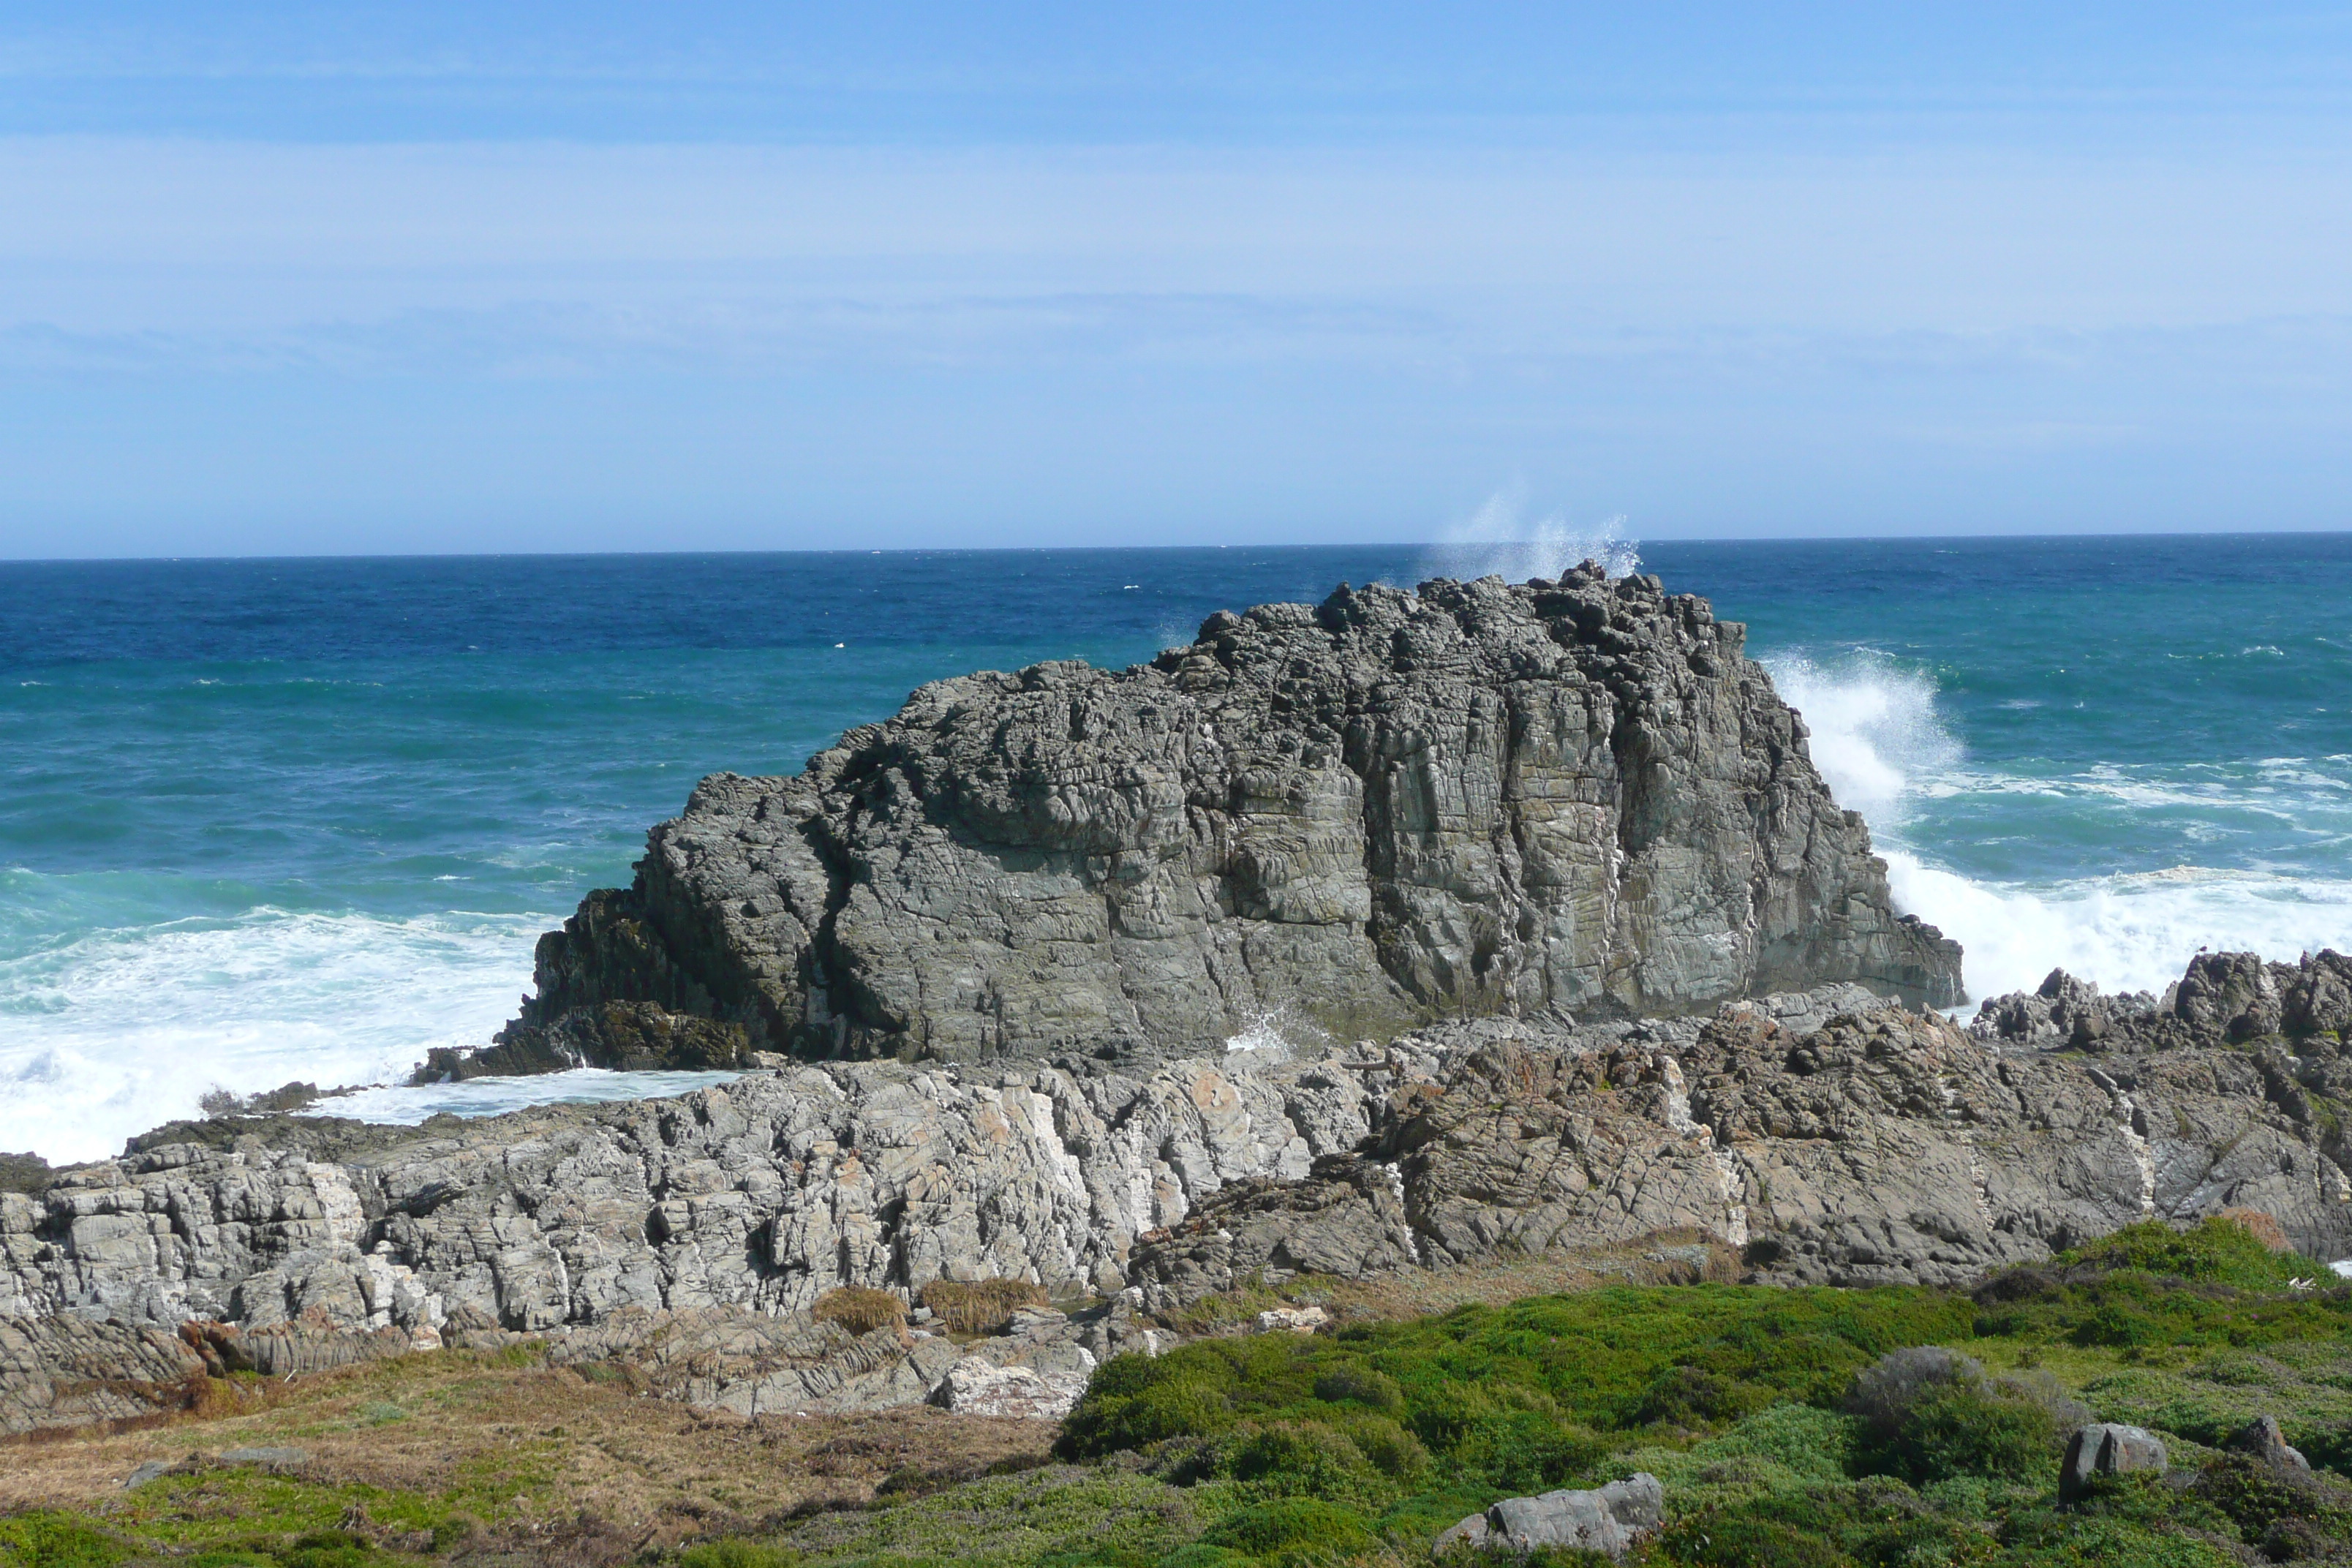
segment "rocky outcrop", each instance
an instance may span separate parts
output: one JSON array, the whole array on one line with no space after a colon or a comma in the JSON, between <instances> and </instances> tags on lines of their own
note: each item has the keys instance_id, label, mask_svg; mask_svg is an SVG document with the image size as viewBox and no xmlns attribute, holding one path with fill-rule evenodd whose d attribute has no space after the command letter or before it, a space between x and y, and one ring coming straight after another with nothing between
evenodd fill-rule
<instances>
[{"instance_id":1,"label":"rocky outcrop","mask_svg":"<svg viewBox=\"0 0 2352 1568\"><path fill-rule=\"evenodd\" d=\"M1800 1033L1755 1003L1733 1006L1704 1026L1634 1027L1570 1050L1513 1025L1455 1026L1443 1068L1389 1094L1378 1131L1359 1151L1318 1160L1305 1182L1244 1184L1219 1193L1169 1235L1143 1237L1129 1272L1155 1309L1210 1290L1308 1271L1370 1272L1402 1260L1443 1268L1507 1251L1623 1243L1660 1230L1698 1227L1741 1247L1753 1278L1795 1283L1963 1283L2006 1263L2033 1259L2144 1218L2189 1219L2238 1206L2262 1210L2305 1252L2329 1258L2352 1249L2352 1196L2341 1132L2280 1101L2262 1059L2236 1050L2194 1050L2096 1067L2078 1058L2000 1051L1943 1022L1882 1005Z\"/></svg>"},{"instance_id":2,"label":"rocky outcrop","mask_svg":"<svg viewBox=\"0 0 2352 1568\"><path fill-rule=\"evenodd\" d=\"M700 1066L732 1049L963 1062L1076 1052L1141 1062L1208 1053L1277 1016L1294 1037L1385 1040L1418 1023L1463 1015L1622 1016L1701 1013L1728 998L1842 981L1934 1005L1959 999L1959 949L1931 928L1895 914L1862 819L1836 806L1808 758L1805 728L1743 651L1744 628L1642 576L1612 581L1590 565L1556 583L1428 582L1416 595L1379 586L1209 618L1194 643L1120 672L1061 662L922 687L890 721L851 731L793 779L713 775L651 839L630 889L595 893L538 948L535 996L499 1039L508 1061L612 1064L670 1036L688 1040ZM646 1022L709 1019L719 1034Z\"/></svg>"},{"instance_id":3,"label":"rocky outcrop","mask_svg":"<svg viewBox=\"0 0 2352 1568\"><path fill-rule=\"evenodd\" d=\"M2324 1064L2335 1060L2352 1034L2352 959L2329 949L2291 963L2265 961L2252 952L2199 953L2160 998L2147 992L2104 995L2096 984L2053 969L2034 993L2013 993L1983 1000L1969 1030L1980 1038L2047 1048L2140 1053L2174 1048L2271 1045Z\"/></svg>"},{"instance_id":4,"label":"rocky outcrop","mask_svg":"<svg viewBox=\"0 0 2352 1568\"><path fill-rule=\"evenodd\" d=\"M916 1295L932 1279L1012 1279L1158 1313L1232 1285L1460 1266L1501 1255L1626 1244L1668 1229L1704 1233L1741 1252L1751 1278L1794 1282L1957 1284L2138 1221L2258 1208L2315 1258L2352 1256L2352 1201L2339 1121L2316 1116L2270 1058L2233 1047L2106 1057L2008 1049L1854 988L1732 1004L1713 1016L1569 1027L1546 1020L1474 1019L1297 1061L1248 1051L1131 1076L1075 1065L794 1064L672 1100L539 1110L402 1129L286 1116L181 1124L138 1140L124 1157L68 1171L39 1195L0 1194L0 1313L39 1323L106 1320L132 1363L190 1320L211 1324L184 1343L196 1352L300 1369L485 1334L607 1335L621 1322L660 1321L679 1365L749 1357L696 1398L794 1403L851 1385L919 1397L993 1397L972 1368L965 1394L941 1395L944 1349L859 1365L802 1314L845 1284ZM1122 1318L1083 1344L1098 1358L1142 1330ZM1075 1367L1007 1352L1048 1388Z\"/></svg>"}]
</instances>

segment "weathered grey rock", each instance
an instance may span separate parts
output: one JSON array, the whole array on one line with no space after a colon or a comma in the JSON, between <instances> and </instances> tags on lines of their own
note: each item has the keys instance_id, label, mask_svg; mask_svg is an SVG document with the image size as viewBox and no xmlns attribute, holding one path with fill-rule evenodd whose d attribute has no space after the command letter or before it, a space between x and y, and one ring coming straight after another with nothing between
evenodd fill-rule
<instances>
[{"instance_id":1,"label":"weathered grey rock","mask_svg":"<svg viewBox=\"0 0 2352 1568\"><path fill-rule=\"evenodd\" d=\"M1082 1351L1083 1367L1043 1371L1023 1364L998 1364L981 1355L968 1356L951 1364L932 1401L950 1411L969 1415L1059 1421L1066 1415L1084 1392L1094 1367L1093 1358Z\"/></svg>"},{"instance_id":2,"label":"weathered grey rock","mask_svg":"<svg viewBox=\"0 0 2352 1568\"><path fill-rule=\"evenodd\" d=\"M2118 1027L2151 1021L2158 1009L2158 999L2146 992L2105 996L2096 984L2054 968L2034 993L2012 993L1983 1001L1969 1029L1981 1037L2043 1048L2104 1049Z\"/></svg>"},{"instance_id":3,"label":"weathered grey rock","mask_svg":"<svg viewBox=\"0 0 2352 1568\"><path fill-rule=\"evenodd\" d=\"M1474 1547L1484 1547L1491 1531L1486 1516L1484 1512L1469 1516L1440 1533L1433 1543L1433 1552L1442 1553L1457 1544Z\"/></svg>"},{"instance_id":4,"label":"weathered grey rock","mask_svg":"<svg viewBox=\"0 0 2352 1568\"><path fill-rule=\"evenodd\" d=\"M669 1012L654 1001L614 1001L570 1010L544 1027L517 1022L502 1031L493 1045L477 1051L441 1047L429 1051L413 1081L426 1083L498 1075L522 1075L592 1067L615 1070L725 1070L756 1065L741 1026L694 1015Z\"/></svg>"},{"instance_id":5,"label":"weathered grey rock","mask_svg":"<svg viewBox=\"0 0 2352 1568\"><path fill-rule=\"evenodd\" d=\"M161 1459L143 1461L122 1482L123 1490L135 1489L173 1472L177 1468L176 1461Z\"/></svg>"},{"instance_id":6,"label":"weathered grey rock","mask_svg":"<svg viewBox=\"0 0 2352 1568\"><path fill-rule=\"evenodd\" d=\"M1610 581L1590 565L1557 583L1429 582L1417 593L1343 586L1321 605L1277 605L1210 617L1194 644L1121 672L1055 663L924 686L889 722L851 731L794 778L706 778L680 817L655 828L631 889L594 894L538 949L536 996L501 1038L511 1066L604 1059L624 1052L614 1004L739 1027L747 1047L814 1056L966 1060L1075 1052L1150 1060L1213 1051L1275 1016L1297 1036L1382 1040L1436 1016L1686 1014L1741 995L1846 981L1937 1005L1959 998L1958 947L1895 910L1862 819L1835 806L1808 757L1805 728L1743 652L1744 628L1644 577Z\"/></svg>"},{"instance_id":7,"label":"weathered grey rock","mask_svg":"<svg viewBox=\"0 0 2352 1568\"><path fill-rule=\"evenodd\" d=\"M2094 1424L2083 1426L2070 1438L2061 1469L2059 1489L2061 1503L2075 1501L2088 1492L2095 1476L2145 1471L2163 1474L2168 1467L2168 1454L2162 1441L2141 1427L2115 1424Z\"/></svg>"},{"instance_id":8,"label":"weathered grey rock","mask_svg":"<svg viewBox=\"0 0 2352 1568\"><path fill-rule=\"evenodd\" d=\"M2292 964L2264 961L2252 952L2200 953L2161 999L2143 992L2104 997L2096 985L2054 969L2035 993L2013 993L1983 1001L1969 1029L1980 1038L2045 1048L2137 1052L2269 1042L2298 1054L2287 1066L2311 1088L2333 1093L2317 1077L2347 1078L2340 1063L2346 1034L2352 1031L2352 959L2327 949Z\"/></svg>"},{"instance_id":9,"label":"weathered grey rock","mask_svg":"<svg viewBox=\"0 0 2352 1568\"><path fill-rule=\"evenodd\" d=\"M1039 1373L1150 1344L1141 1318L1217 1290L1318 1272L1351 1278L1698 1230L1740 1249L1753 1278L1788 1282L1960 1284L2149 1216L2184 1221L2233 1207L2261 1209L2307 1255L2352 1256L2352 1202L2339 1127L2314 1115L2273 1052L2200 1048L2098 1058L2011 1050L1874 999L1801 1035L1781 1024L1829 1011L1822 997L1733 1004L1712 1017L1569 1026L1549 1020L1473 1019L1303 1061L1254 1051L1133 1075L1033 1064L979 1068L802 1063L671 1100L558 1108L398 1129L289 1116L181 1124L137 1141L124 1157L71 1170L40 1195L0 1194L0 1421L10 1428L146 1413L153 1401L59 1392L94 1377L170 1392L198 1371L312 1371L437 1344L497 1345L523 1335L572 1336L582 1354L626 1355L676 1396L749 1409L866 1408L929 1398L960 1352L942 1340L841 1340L803 1315L825 1289L854 1284L914 1295L932 1279L1019 1278L1064 1295L1121 1294L1118 1306L1076 1319L1032 1309L982 1354ZM635 1350L640 1320L673 1325Z\"/></svg>"},{"instance_id":10,"label":"weathered grey rock","mask_svg":"<svg viewBox=\"0 0 2352 1568\"><path fill-rule=\"evenodd\" d=\"M1256 1314L1255 1322L1258 1332L1311 1333L1331 1323L1330 1314L1322 1307L1310 1305L1304 1307L1277 1308L1263 1310Z\"/></svg>"},{"instance_id":11,"label":"weathered grey rock","mask_svg":"<svg viewBox=\"0 0 2352 1568\"><path fill-rule=\"evenodd\" d=\"M2309 1471L2311 1468L2305 1455L2286 1442L2275 1416L2264 1414L2234 1434L2226 1445L2230 1450L2245 1454L2273 1468Z\"/></svg>"},{"instance_id":12,"label":"weathered grey rock","mask_svg":"<svg viewBox=\"0 0 2352 1568\"><path fill-rule=\"evenodd\" d=\"M1557 1490L1536 1497L1511 1499L1496 1503L1483 1514L1471 1516L1440 1535L1434 1544L1441 1550L1456 1542L1523 1554L1540 1548L1556 1547L1597 1552L1618 1559L1660 1524L1663 1510L1663 1487L1655 1477L1644 1472L1592 1490Z\"/></svg>"},{"instance_id":13,"label":"weathered grey rock","mask_svg":"<svg viewBox=\"0 0 2352 1568\"><path fill-rule=\"evenodd\" d=\"M96 1321L75 1314L0 1317L0 1432L14 1433L143 1417L187 1407L190 1379L205 1375L205 1362L170 1328Z\"/></svg>"},{"instance_id":14,"label":"weathered grey rock","mask_svg":"<svg viewBox=\"0 0 2352 1568\"><path fill-rule=\"evenodd\" d=\"M1741 1248L1755 1278L1787 1282L1959 1284L2149 1217L2187 1220L2237 1206L2262 1209L2314 1257L2352 1252L2352 1186L2343 1178L2341 1136L2279 1104L2261 1059L2232 1050L2172 1052L2107 1069L2074 1058L2011 1055L1936 1019L1891 1009L1834 1018L1826 1028L1795 1037L1756 1008L1734 1007L1703 1026L1575 1034L1492 1022L1426 1031L1411 1043L1449 1042L1439 1067L1384 1072L1385 1115L1359 1152L1319 1159L1307 1180L1239 1184L1211 1197L1180 1225L1140 1240L1128 1270L1154 1310L1213 1289L1282 1279L1356 1258L1370 1272L1401 1258L1440 1268L1512 1252L1628 1243L1662 1229L1697 1227Z\"/></svg>"}]
</instances>

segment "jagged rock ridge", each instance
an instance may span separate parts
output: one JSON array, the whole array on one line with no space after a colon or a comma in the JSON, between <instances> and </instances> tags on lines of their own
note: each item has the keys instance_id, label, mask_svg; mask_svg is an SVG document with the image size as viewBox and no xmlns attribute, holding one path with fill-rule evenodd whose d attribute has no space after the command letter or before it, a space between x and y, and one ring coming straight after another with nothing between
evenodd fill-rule
<instances>
[{"instance_id":1,"label":"jagged rock ridge","mask_svg":"<svg viewBox=\"0 0 2352 1568\"><path fill-rule=\"evenodd\" d=\"M828 1057L966 1060L1074 1051L1150 1060L1202 1053L1277 1013L1297 1032L1381 1040L1431 1019L1461 1015L1642 1016L1701 1012L1727 998L1848 980L1927 1005L1959 999L1959 948L1895 910L1862 818L1837 807L1809 760L1803 726L1743 651L1744 627L1643 576L1612 581L1590 563L1557 583L1428 582L1415 594L1379 586L1209 617L1194 644L1120 672L1061 662L924 686L889 722L853 730L793 778L709 777L678 818L656 827L631 889L596 893L538 949L535 996L500 1038L500 1070L576 1060L632 1064L672 1038L695 1065L725 1065L751 1048Z\"/></svg>"},{"instance_id":2,"label":"jagged rock ridge","mask_svg":"<svg viewBox=\"0 0 2352 1568\"><path fill-rule=\"evenodd\" d=\"M2136 1222L2256 1208L2315 1258L2352 1255L2352 1152L2323 1092L2344 1059L2335 1037L2305 1040L2302 1056L2219 1042L2128 1054L2020 1049L1847 985L1727 1005L1714 1016L1567 1026L1556 1019L1459 1021L1297 1061L1251 1053L1170 1063L1139 1076L1055 1064L793 1063L675 1100L538 1110L404 1129L275 1115L179 1124L136 1141L124 1157L60 1173L37 1194L0 1193L0 1427L121 1415L129 1384L163 1385L233 1324L247 1361L302 1368L479 1334L562 1334L582 1354L634 1354L686 1398L765 1409L955 1396L944 1346L820 1333L800 1314L839 1284L916 1293L933 1278L1013 1277L1157 1312L1213 1290L1316 1272L1354 1278L1700 1230L1738 1249L1751 1278L1788 1282L1957 1284ZM966 1385L1076 1376L1073 1345L1107 1355L1144 1331L1113 1315L1079 1341L1050 1334L997 1347ZM696 1371L712 1354L737 1369L713 1382Z\"/></svg>"}]
</instances>

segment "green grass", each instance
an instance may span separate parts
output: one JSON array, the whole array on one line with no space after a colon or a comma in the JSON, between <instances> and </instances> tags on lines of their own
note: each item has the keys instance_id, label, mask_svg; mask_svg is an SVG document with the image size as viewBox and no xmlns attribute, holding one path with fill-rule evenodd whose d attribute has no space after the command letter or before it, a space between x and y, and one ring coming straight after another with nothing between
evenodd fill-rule
<instances>
[{"instance_id":1,"label":"green grass","mask_svg":"<svg viewBox=\"0 0 2352 1568\"><path fill-rule=\"evenodd\" d=\"M662 1568L1301 1568L1326 1563L1428 1564L1436 1533L1500 1498L1652 1472L1665 1484L1667 1527L1641 1558L1654 1568L2220 1567L2246 1554L2352 1561L2352 1289L2295 1289L2318 1266L2266 1251L2237 1226L2210 1222L2182 1233L2144 1225L1969 1293L1907 1288L1616 1287L1315 1335L1232 1335L1105 1363L1059 1436L1059 1465L940 1488L887 1491L872 1508L775 1523L754 1539L706 1542L669 1554ZM387 1568L400 1559L335 1533L352 1505L381 1526L436 1533L436 1554L463 1562L458 1520L506 1518L534 1481L526 1452L463 1475L444 1494L415 1498L235 1471L168 1478L108 1505L101 1518L33 1512L0 1521L0 1568L104 1568L160 1554L208 1568ZM2053 1490L2061 1440L2082 1411L2156 1429L2193 1487L2137 1477L2103 1485L2082 1508L2060 1510ZM2315 1479L2279 1478L2216 1451L2240 1426L2270 1413L2321 1469ZM1903 1392L1847 1408L1858 1374L1895 1351L1947 1346L1966 1359L1897 1358L1864 1385ZM406 1394L361 1405L360 1421L390 1421L426 1406ZM1941 1368L1895 1384L1889 1367Z\"/></svg>"}]
</instances>

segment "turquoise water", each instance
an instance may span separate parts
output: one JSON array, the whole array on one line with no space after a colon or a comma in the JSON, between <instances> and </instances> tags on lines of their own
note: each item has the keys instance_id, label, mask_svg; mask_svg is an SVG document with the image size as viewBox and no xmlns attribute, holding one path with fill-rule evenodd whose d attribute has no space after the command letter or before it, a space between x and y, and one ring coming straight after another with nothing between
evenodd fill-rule
<instances>
[{"instance_id":1,"label":"turquoise water","mask_svg":"<svg viewBox=\"0 0 2352 1568\"><path fill-rule=\"evenodd\" d=\"M193 1105L205 1088L385 1081L436 1045L484 1040L529 985L530 943L589 888L625 880L649 823L674 813L704 772L789 772L845 726L887 715L923 679L1057 657L1122 665L1183 639L1210 610L1322 595L1338 580L1412 582L1433 571L1555 572L1577 541L1501 546L0 565L0 1146L84 1158ZM2334 536L1648 544L1641 564L1738 619L1814 731L1814 757L1843 799L1871 819L1905 904L1961 937L1975 992L2030 984L2056 963L2115 986L2161 985L2200 945L2251 947L2276 957L2352 940L2352 537Z\"/></svg>"}]
</instances>

